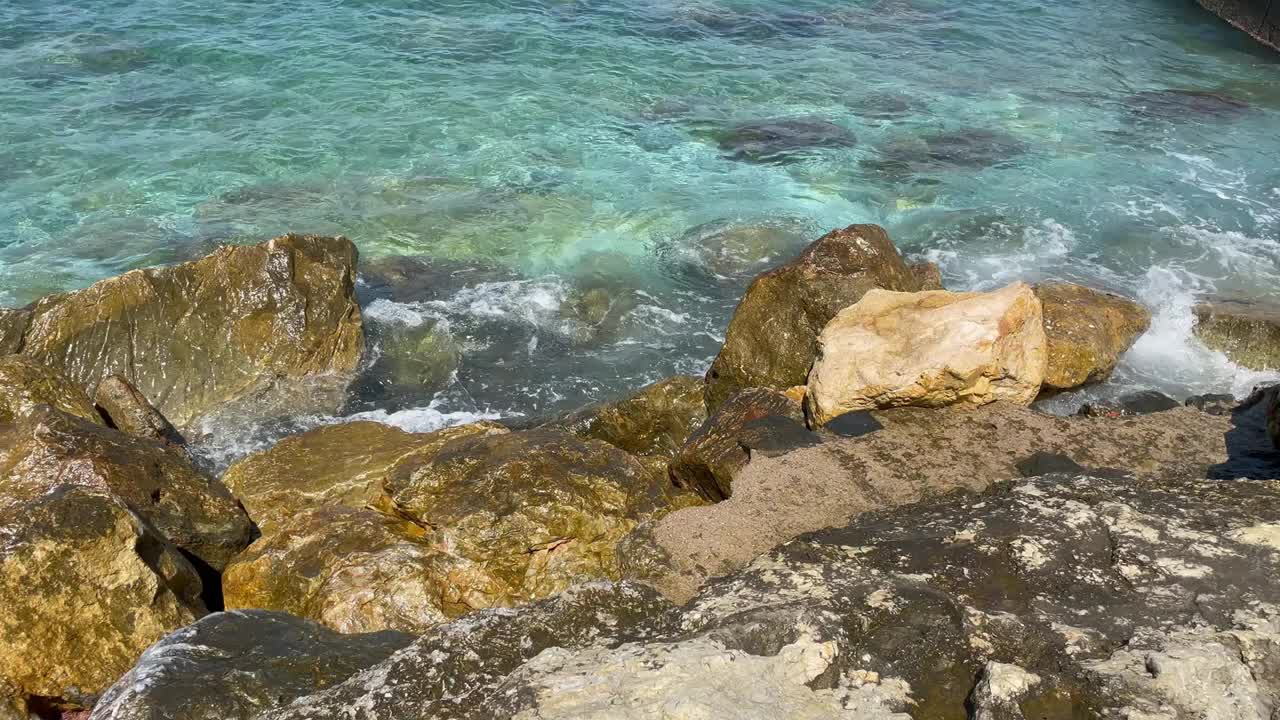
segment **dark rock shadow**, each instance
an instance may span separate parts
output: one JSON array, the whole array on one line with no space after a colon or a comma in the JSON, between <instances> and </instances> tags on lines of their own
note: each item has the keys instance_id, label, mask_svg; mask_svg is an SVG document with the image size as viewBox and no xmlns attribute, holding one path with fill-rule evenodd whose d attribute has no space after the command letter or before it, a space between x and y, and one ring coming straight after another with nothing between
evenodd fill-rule
<instances>
[{"instance_id":1,"label":"dark rock shadow","mask_svg":"<svg viewBox=\"0 0 1280 720\"><path fill-rule=\"evenodd\" d=\"M1251 397L1231 412L1232 427L1224 436L1228 458L1226 462L1210 467L1208 473L1209 479L1236 479L1240 478L1267 479L1280 478L1280 453L1271 442L1266 431L1268 398L1271 393L1280 392L1280 385L1255 391Z\"/></svg>"}]
</instances>

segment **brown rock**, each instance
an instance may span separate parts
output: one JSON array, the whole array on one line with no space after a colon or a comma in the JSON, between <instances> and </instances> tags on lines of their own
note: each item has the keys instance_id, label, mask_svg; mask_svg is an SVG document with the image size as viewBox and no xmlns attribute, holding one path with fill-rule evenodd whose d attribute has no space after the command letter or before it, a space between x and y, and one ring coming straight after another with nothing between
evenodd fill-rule
<instances>
[{"instance_id":1,"label":"brown rock","mask_svg":"<svg viewBox=\"0 0 1280 720\"><path fill-rule=\"evenodd\" d=\"M199 575L177 550L121 502L109 494L87 488L64 485L25 501L0 505L0 615L0 688L10 696L0 701L31 712L68 711L91 708L95 696L128 670L147 647L173 630L204 615Z\"/></svg>"},{"instance_id":2,"label":"brown rock","mask_svg":"<svg viewBox=\"0 0 1280 720\"><path fill-rule=\"evenodd\" d=\"M804 383L816 352L818 334L840 310L858 301L868 289L879 288L901 291L918 291L919 282L898 253L883 228L873 225L855 225L831 232L813 243L795 260L754 278L727 329L724 345L708 372L706 396L708 408L712 410L738 389L761 387L782 390Z\"/></svg>"},{"instance_id":3,"label":"brown rock","mask_svg":"<svg viewBox=\"0 0 1280 720\"><path fill-rule=\"evenodd\" d=\"M810 376L806 407L811 421L821 425L846 412L904 406L937 407L958 403L984 404L1000 400L1029 405L1039 392L1045 366L1045 338L1040 302L1027 284L1017 283L990 293L955 293L944 291L910 293L870 290L859 302L841 311L824 329L819 340L819 353Z\"/></svg>"},{"instance_id":4,"label":"brown rock","mask_svg":"<svg viewBox=\"0 0 1280 720\"><path fill-rule=\"evenodd\" d=\"M922 261L910 264L908 268L919 284L919 290L923 291L938 290L944 290L943 281L941 271L937 264L929 261Z\"/></svg>"},{"instance_id":5,"label":"brown rock","mask_svg":"<svg viewBox=\"0 0 1280 720\"><path fill-rule=\"evenodd\" d=\"M703 397L704 384L702 379L689 376L675 376L648 386L631 396L613 403L604 403L590 407L547 425L550 429L562 429L584 439L602 440L630 453L643 456L672 456L691 434L707 418Z\"/></svg>"},{"instance_id":6,"label":"brown rock","mask_svg":"<svg viewBox=\"0 0 1280 720\"><path fill-rule=\"evenodd\" d=\"M1257 370L1280 369L1280 310L1268 306L1238 301L1217 301L1198 305L1194 310L1196 317L1195 334L1210 348L1222 352L1234 362L1244 367Z\"/></svg>"},{"instance_id":7,"label":"brown rock","mask_svg":"<svg viewBox=\"0 0 1280 720\"><path fill-rule=\"evenodd\" d=\"M501 595L492 597L491 604L508 605L550 595L586 578L617 578L614 545L640 518L662 507L662 494L643 465L626 453L601 441L585 441L556 430L532 430L507 434L474 436L451 441L428 459L406 458L390 471L386 484L389 504L396 514L432 531L434 543L471 562L487 576L479 586L454 586L462 597L498 584L506 587Z\"/></svg>"},{"instance_id":8,"label":"brown rock","mask_svg":"<svg viewBox=\"0 0 1280 720\"><path fill-rule=\"evenodd\" d=\"M183 453L159 441L130 436L42 405L17 422L0 426L0 507L34 500L60 485L67 484L100 489L117 496L172 543L215 569L219 569L249 543L252 527L242 508L222 484L204 477L195 470Z\"/></svg>"},{"instance_id":9,"label":"brown rock","mask_svg":"<svg viewBox=\"0 0 1280 720\"><path fill-rule=\"evenodd\" d=\"M20 352L62 371L80 386L95 387L107 376L120 373L181 428L221 404L253 394L281 380L328 374L350 374L356 369L364 344L359 308L354 297L355 248L347 239L289 235L251 247L224 247L201 260L172 266L135 271L99 282L81 291L46 297L34 304Z\"/></svg>"},{"instance_id":10,"label":"brown rock","mask_svg":"<svg viewBox=\"0 0 1280 720\"><path fill-rule=\"evenodd\" d=\"M1103 380L1113 371L1120 357L1150 325L1151 315L1142 305L1126 298L1069 283L1052 282L1035 285L1034 292L1043 305L1044 323L1048 346L1048 361L1044 381L1045 390L1064 390Z\"/></svg>"},{"instance_id":11,"label":"brown rock","mask_svg":"<svg viewBox=\"0 0 1280 720\"><path fill-rule=\"evenodd\" d=\"M739 441L739 435L747 423L772 415L779 415L799 420L802 414L799 404L784 394L763 388L753 388L738 392L723 403L679 450L669 467L671 478L678 485L692 490L709 502L719 502L731 496L734 479L750 460L750 454Z\"/></svg>"},{"instance_id":12,"label":"brown rock","mask_svg":"<svg viewBox=\"0 0 1280 720\"><path fill-rule=\"evenodd\" d=\"M316 620L339 632L352 633L391 629L417 634L473 609L500 604L508 588L472 563L436 544L430 530L370 509L330 506L301 510L278 522L274 533L256 542L229 565L222 578L226 608L269 608Z\"/></svg>"},{"instance_id":13,"label":"brown rock","mask_svg":"<svg viewBox=\"0 0 1280 720\"><path fill-rule=\"evenodd\" d=\"M763 552L802 533L843 524L859 513L903 505L956 490L980 490L1000 480L1020 477L1017 462L1036 452L1060 453L1091 469L1124 468L1140 479L1205 476L1228 458L1225 438L1233 420L1185 407L1153 415L1126 418L1056 417L1004 402L975 407L966 405L940 409L904 408L873 413L885 429L854 439L835 439L776 458L757 456L734 479L732 498L714 505L679 510L639 528L618 546L624 577L646 580L677 602L684 602L708 579L742 566Z\"/></svg>"},{"instance_id":14,"label":"brown rock","mask_svg":"<svg viewBox=\"0 0 1280 720\"><path fill-rule=\"evenodd\" d=\"M478 423L450 428L432 433L409 433L389 425L372 422L352 422L326 426L285 438L269 449L249 456L231 466L223 476L223 482L240 500L263 534L267 536L275 534L277 525L307 509L329 506L359 508L378 505L383 495L387 474L398 461L411 456L425 461L451 440L482 434L505 433L505 429L493 423Z\"/></svg>"},{"instance_id":15,"label":"brown rock","mask_svg":"<svg viewBox=\"0 0 1280 720\"><path fill-rule=\"evenodd\" d=\"M80 418L97 423L102 422L92 403L83 390L59 372L22 356L10 355L0 357L0 423L11 422L26 415L39 405L47 405Z\"/></svg>"},{"instance_id":16,"label":"brown rock","mask_svg":"<svg viewBox=\"0 0 1280 720\"><path fill-rule=\"evenodd\" d=\"M146 397L126 379L119 375L113 375L104 379L95 390L94 403L98 413L110 426L127 434L158 440L180 446L185 444L185 440L169 421L147 401Z\"/></svg>"},{"instance_id":17,"label":"brown rock","mask_svg":"<svg viewBox=\"0 0 1280 720\"><path fill-rule=\"evenodd\" d=\"M20 350L25 333L30 320L31 314L29 310L0 308L0 355L16 353Z\"/></svg>"}]
</instances>

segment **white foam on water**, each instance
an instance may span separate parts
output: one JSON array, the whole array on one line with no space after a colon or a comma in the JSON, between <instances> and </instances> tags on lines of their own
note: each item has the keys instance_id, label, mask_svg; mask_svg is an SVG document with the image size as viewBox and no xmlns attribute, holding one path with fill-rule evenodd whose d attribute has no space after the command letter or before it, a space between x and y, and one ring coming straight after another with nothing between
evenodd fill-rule
<instances>
[{"instance_id":1,"label":"white foam on water","mask_svg":"<svg viewBox=\"0 0 1280 720\"><path fill-rule=\"evenodd\" d=\"M380 298L367 304L362 310L363 319L376 323L397 324L412 327L420 327L430 319L440 319L433 315L428 316L417 303L402 303Z\"/></svg>"},{"instance_id":2,"label":"white foam on water","mask_svg":"<svg viewBox=\"0 0 1280 720\"><path fill-rule=\"evenodd\" d=\"M505 416L501 413L490 411L440 411L438 401L432 401L428 406L391 412L381 409L357 413L341 418L331 418L324 424L336 424L355 421L373 421L397 427L408 432L421 433L431 432L449 427L487 420L499 420Z\"/></svg>"}]
</instances>

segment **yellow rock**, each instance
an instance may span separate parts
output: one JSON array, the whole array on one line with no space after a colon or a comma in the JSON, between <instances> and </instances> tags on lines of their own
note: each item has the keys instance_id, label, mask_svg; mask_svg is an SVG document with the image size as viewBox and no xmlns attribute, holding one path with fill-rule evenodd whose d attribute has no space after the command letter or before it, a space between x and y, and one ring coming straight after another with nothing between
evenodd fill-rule
<instances>
[{"instance_id":1,"label":"yellow rock","mask_svg":"<svg viewBox=\"0 0 1280 720\"><path fill-rule=\"evenodd\" d=\"M819 339L819 354L809 378L807 402L811 418L820 424L847 412L901 406L939 407L956 403L983 404L999 400L1029 405L1039 392L1046 368L1046 341L1040 302L1028 284L1017 283L990 293L934 291L907 293L873 290L841 312L826 326Z\"/></svg>"}]
</instances>

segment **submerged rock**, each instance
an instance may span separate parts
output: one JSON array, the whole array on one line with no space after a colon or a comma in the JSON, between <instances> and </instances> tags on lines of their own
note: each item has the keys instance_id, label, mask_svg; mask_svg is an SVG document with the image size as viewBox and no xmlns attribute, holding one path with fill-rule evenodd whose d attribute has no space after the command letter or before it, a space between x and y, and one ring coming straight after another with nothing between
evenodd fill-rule
<instances>
[{"instance_id":1,"label":"submerged rock","mask_svg":"<svg viewBox=\"0 0 1280 720\"><path fill-rule=\"evenodd\" d=\"M764 163L778 163L792 161L799 155L812 150L853 147L856 143L856 138L851 131L830 121L817 118L787 118L752 121L741 123L718 133L717 140L720 148L736 160Z\"/></svg>"},{"instance_id":2,"label":"submerged rock","mask_svg":"<svg viewBox=\"0 0 1280 720\"><path fill-rule=\"evenodd\" d=\"M670 457L677 451L689 436L707 417L703 397L704 382L701 378L689 376L675 376L650 385L622 400L592 406L547 424L548 428L564 430L584 439L602 440L634 455Z\"/></svg>"},{"instance_id":3,"label":"submerged rock","mask_svg":"<svg viewBox=\"0 0 1280 720\"><path fill-rule=\"evenodd\" d=\"M809 377L806 409L811 422L818 426L846 412L904 406L938 407L958 403L984 404L1000 400L1027 405L1038 395L1045 370L1046 342L1040 302L1027 284L1017 283L990 293L953 293L945 291L902 293L874 289L834 317L819 337L819 352Z\"/></svg>"},{"instance_id":4,"label":"submerged rock","mask_svg":"<svg viewBox=\"0 0 1280 720\"><path fill-rule=\"evenodd\" d=\"M160 441L132 436L42 405L17 421L0 427L0 506L32 501L60 485L67 484L99 489L114 495L180 549L217 570L250 542L252 526L240 505L221 483L204 477L195 470L184 453Z\"/></svg>"},{"instance_id":5,"label":"submerged rock","mask_svg":"<svg viewBox=\"0 0 1280 720\"><path fill-rule=\"evenodd\" d=\"M840 310L858 301L871 288L911 292L919 289L920 284L896 250L884 229L874 225L855 225L831 232L814 242L795 260L756 277L739 304L727 330L724 344L708 372L706 397L708 408L713 410L736 390L755 387L783 390L806 383L809 370L817 351L818 334Z\"/></svg>"},{"instance_id":6,"label":"submerged rock","mask_svg":"<svg viewBox=\"0 0 1280 720\"><path fill-rule=\"evenodd\" d=\"M1120 357L1150 325L1151 313L1138 303L1116 295L1100 292L1070 283L1054 282L1037 284L1034 289L1043 306L1045 332L1047 339L1048 364L1045 372L1044 387L1048 390L1064 390L1103 380L1113 371Z\"/></svg>"},{"instance_id":7,"label":"submerged rock","mask_svg":"<svg viewBox=\"0 0 1280 720\"><path fill-rule=\"evenodd\" d=\"M715 275L730 278L742 277L770 265L774 265L791 260L805 245L808 234L807 224L783 219L772 219L765 221L746 223L724 220L707 223L690 229L676 242L680 251L690 256L703 268Z\"/></svg>"},{"instance_id":8,"label":"submerged rock","mask_svg":"<svg viewBox=\"0 0 1280 720\"><path fill-rule=\"evenodd\" d=\"M11 704L23 719L28 712L71 711L93 707L94 698L132 665L141 652L166 634L205 614L200 576L185 558L147 523L111 494L88 488L60 484L29 500L0 502L0 634L0 704Z\"/></svg>"},{"instance_id":9,"label":"submerged rock","mask_svg":"<svg viewBox=\"0 0 1280 720\"><path fill-rule=\"evenodd\" d=\"M1250 110L1250 105L1245 101L1219 92L1200 90L1176 89L1141 91L1128 99L1129 112L1138 119L1183 122L1190 118L1233 119L1240 117Z\"/></svg>"},{"instance_id":10,"label":"submerged rock","mask_svg":"<svg viewBox=\"0 0 1280 720\"><path fill-rule=\"evenodd\" d=\"M285 614L260 611L235 611L209 615L197 623L173 633L146 651L131 670L117 681L96 706L90 720L246 720L308 694L323 691L384 660L410 643L411 637L399 633L339 634L306 620Z\"/></svg>"},{"instance_id":11,"label":"submerged rock","mask_svg":"<svg viewBox=\"0 0 1280 720\"><path fill-rule=\"evenodd\" d=\"M850 517L870 510L892 508L960 490L980 490L995 482L1021 477L1018 463L1037 452L1063 454L1083 466L1099 470L1121 468L1140 479L1163 477L1234 477L1241 473L1225 470L1242 450L1231 418L1210 415L1188 407L1154 415L1119 419L1052 416L1006 402L974 407L965 405L939 409L905 408L871 413L883 428L855 438L826 437L820 446L798 449L778 458L757 455L733 477L732 496L714 505L678 510L638 528L617 547L624 577L648 581L678 603L690 599L707 579L731 572L777 544L807 532L843 524Z\"/></svg>"},{"instance_id":12,"label":"submerged rock","mask_svg":"<svg viewBox=\"0 0 1280 720\"><path fill-rule=\"evenodd\" d=\"M345 239L288 235L251 247L224 247L199 261L130 272L71 293L46 297L34 304L21 346L21 353L58 370L83 387L96 387L106 376L119 373L142 392L166 416L182 428L218 406L292 379L318 375L350 375L357 366L364 344L359 308L354 297L355 246Z\"/></svg>"},{"instance_id":13,"label":"submerged rock","mask_svg":"<svg viewBox=\"0 0 1280 720\"><path fill-rule=\"evenodd\" d=\"M415 324L384 322L373 325L368 332L371 347L376 347L377 359L362 372L352 389L352 394L386 407L397 407L416 402L447 386L460 366L462 355L461 347L444 324L431 318Z\"/></svg>"},{"instance_id":14,"label":"submerged rock","mask_svg":"<svg viewBox=\"0 0 1280 720\"><path fill-rule=\"evenodd\" d=\"M1001 166L1027 153L1030 149L1025 142L1005 132L983 128L964 128L953 130L899 137L879 148L876 157L862 160L861 167L892 177L904 177L915 174L972 170Z\"/></svg>"},{"instance_id":15,"label":"submerged rock","mask_svg":"<svg viewBox=\"0 0 1280 720\"><path fill-rule=\"evenodd\" d=\"M39 405L47 405L84 420L97 423L102 421L85 391L59 372L27 358L18 355L0 356L0 423L12 422L27 415Z\"/></svg>"},{"instance_id":16,"label":"submerged rock","mask_svg":"<svg viewBox=\"0 0 1280 720\"><path fill-rule=\"evenodd\" d=\"M749 463L751 455L749 448L743 446L741 438L750 422L772 416L780 416L798 420L803 416L799 403L781 393L762 388L753 388L736 393L718 407L678 450L669 466L670 477L680 486L692 490L709 502L719 502L731 496L734 477Z\"/></svg>"},{"instance_id":17,"label":"submerged rock","mask_svg":"<svg viewBox=\"0 0 1280 720\"><path fill-rule=\"evenodd\" d=\"M163 441L178 446L184 445L186 441L167 419L126 379L118 375L113 375L104 379L98 386L94 395L95 408L108 425L127 434Z\"/></svg>"},{"instance_id":18,"label":"submerged rock","mask_svg":"<svg viewBox=\"0 0 1280 720\"><path fill-rule=\"evenodd\" d=\"M1199 305L1194 308L1196 318L1195 333L1199 339L1212 349L1220 351L1237 364L1254 370L1280 369L1280 309L1251 303L1235 301L1217 301Z\"/></svg>"}]
</instances>

